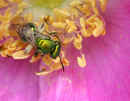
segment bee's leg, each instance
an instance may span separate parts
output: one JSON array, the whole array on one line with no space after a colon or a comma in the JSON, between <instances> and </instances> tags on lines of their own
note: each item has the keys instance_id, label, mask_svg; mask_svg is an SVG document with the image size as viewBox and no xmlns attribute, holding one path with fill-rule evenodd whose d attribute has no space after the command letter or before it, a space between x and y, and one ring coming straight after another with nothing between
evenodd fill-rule
<instances>
[{"instance_id":1,"label":"bee's leg","mask_svg":"<svg viewBox=\"0 0 130 101\"><path fill-rule=\"evenodd\" d=\"M24 50L25 55L26 54L30 53L33 47L30 43L29 46L28 44Z\"/></svg>"},{"instance_id":2,"label":"bee's leg","mask_svg":"<svg viewBox=\"0 0 130 101\"><path fill-rule=\"evenodd\" d=\"M34 56L38 56L38 53L40 52L36 51L35 50Z\"/></svg>"},{"instance_id":3,"label":"bee's leg","mask_svg":"<svg viewBox=\"0 0 130 101\"><path fill-rule=\"evenodd\" d=\"M45 27L44 28L45 24L48 24L49 16L45 16L43 19L43 23L38 27L39 32L43 33L42 32L44 31Z\"/></svg>"},{"instance_id":4,"label":"bee's leg","mask_svg":"<svg viewBox=\"0 0 130 101\"><path fill-rule=\"evenodd\" d=\"M59 40L60 43L61 41L58 35L57 36L57 32L53 31L55 32L49 32L48 34L55 37Z\"/></svg>"},{"instance_id":5,"label":"bee's leg","mask_svg":"<svg viewBox=\"0 0 130 101\"><path fill-rule=\"evenodd\" d=\"M44 16L43 21L45 22L43 23L49 24L48 20L49 21L50 20L50 16Z\"/></svg>"},{"instance_id":6,"label":"bee's leg","mask_svg":"<svg viewBox=\"0 0 130 101\"><path fill-rule=\"evenodd\" d=\"M48 34L53 36L57 35L57 32L53 31L55 32L48 32Z\"/></svg>"},{"instance_id":7,"label":"bee's leg","mask_svg":"<svg viewBox=\"0 0 130 101\"><path fill-rule=\"evenodd\" d=\"M40 49L37 49L34 54L36 57L40 52L42 56L43 55L44 55Z\"/></svg>"},{"instance_id":8,"label":"bee's leg","mask_svg":"<svg viewBox=\"0 0 130 101\"><path fill-rule=\"evenodd\" d=\"M55 37L59 40L59 38L57 34L58 33L54 31L52 32L47 32L48 34Z\"/></svg>"},{"instance_id":9,"label":"bee's leg","mask_svg":"<svg viewBox=\"0 0 130 101\"><path fill-rule=\"evenodd\" d=\"M38 25L38 29L41 34L44 30L46 28L44 27L44 23L42 23L39 27Z\"/></svg>"},{"instance_id":10,"label":"bee's leg","mask_svg":"<svg viewBox=\"0 0 130 101\"><path fill-rule=\"evenodd\" d=\"M61 65L62 65L62 69L64 73L64 66L61 58L59 54L59 56Z\"/></svg>"}]
</instances>

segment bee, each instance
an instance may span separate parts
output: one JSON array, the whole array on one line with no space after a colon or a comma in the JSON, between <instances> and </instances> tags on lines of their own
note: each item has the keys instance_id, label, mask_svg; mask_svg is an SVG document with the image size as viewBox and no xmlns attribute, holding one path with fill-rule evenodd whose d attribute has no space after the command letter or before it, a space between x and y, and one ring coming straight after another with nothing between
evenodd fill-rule
<instances>
[{"instance_id":1,"label":"bee","mask_svg":"<svg viewBox=\"0 0 130 101\"><path fill-rule=\"evenodd\" d=\"M44 28L44 24L41 25L40 28L36 27L37 26L33 23L27 23L23 25L17 25L19 26L16 31L17 31L18 34L21 40L25 41L23 42L27 42L30 44L25 48L25 52L28 53L29 53L32 48L35 47L36 49L35 55L36 54L40 53L44 55L45 54L49 54L51 58L56 59L59 55L60 61L60 62L62 66L63 72L64 70L64 66L61 59L60 55L61 47L61 42L58 37L57 34L57 32L51 32L47 34L49 35L41 34L41 30L42 32ZM55 35L58 39L59 40L54 40L49 36L53 34L54 34L55 34Z\"/></svg>"}]
</instances>

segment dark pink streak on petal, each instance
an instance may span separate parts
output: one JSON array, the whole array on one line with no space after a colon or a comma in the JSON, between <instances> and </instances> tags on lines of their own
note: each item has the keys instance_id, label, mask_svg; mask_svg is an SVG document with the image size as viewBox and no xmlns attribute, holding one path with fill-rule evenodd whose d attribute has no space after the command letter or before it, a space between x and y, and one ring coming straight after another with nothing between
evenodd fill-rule
<instances>
[{"instance_id":1,"label":"dark pink streak on petal","mask_svg":"<svg viewBox=\"0 0 130 101\"><path fill-rule=\"evenodd\" d=\"M88 64L88 69L86 74L86 78L88 83L88 93L90 101L130 101L130 85L129 87L130 81L130 1L128 0L119 1L117 0L114 1L110 0L108 6L107 11L104 16L106 21L107 31L107 36L96 39L90 39L84 44L88 47L83 52L87 52Z\"/></svg>"},{"instance_id":2,"label":"dark pink streak on petal","mask_svg":"<svg viewBox=\"0 0 130 101\"><path fill-rule=\"evenodd\" d=\"M31 64L27 61L29 60L18 61L12 60L14 59L0 58L0 101L38 101L39 88L38 85L38 77L34 74L38 69L39 63Z\"/></svg>"}]
</instances>

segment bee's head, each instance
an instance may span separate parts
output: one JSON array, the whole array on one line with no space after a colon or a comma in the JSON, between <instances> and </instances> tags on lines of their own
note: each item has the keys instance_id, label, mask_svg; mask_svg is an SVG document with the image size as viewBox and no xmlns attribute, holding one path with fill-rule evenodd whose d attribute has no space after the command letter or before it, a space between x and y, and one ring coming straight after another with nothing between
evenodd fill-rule
<instances>
[{"instance_id":1,"label":"bee's head","mask_svg":"<svg viewBox=\"0 0 130 101\"><path fill-rule=\"evenodd\" d=\"M36 32L36 26L32 23L28 23L23 25L19 27L18 26L17 32L21 39L26 42L27 41L28 42L32 42L33 40L33 38Z\"/></svg>"}]
</instances>

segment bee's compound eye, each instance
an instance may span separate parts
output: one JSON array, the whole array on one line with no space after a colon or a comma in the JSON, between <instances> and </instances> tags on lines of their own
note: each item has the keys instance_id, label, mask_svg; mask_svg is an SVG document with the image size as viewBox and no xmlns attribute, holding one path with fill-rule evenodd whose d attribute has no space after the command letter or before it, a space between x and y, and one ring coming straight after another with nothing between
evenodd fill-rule
<instances>
[{"instance_id":1,"label":"bee's compound eye","mask_svg":"<svg viewBox=\"0 0 130 101\"><path fill-rule=\"evenodd\" d=\"M26 43L27 39L24 34L19 34L20 38L24 41L25 41Z\"/></svg>"},{"instance_id":2,"label":"bee's compound eye","mask_svg":"<svg viewBox=\"0 0 130 101\"><path fill-rule=\"evenodd\" d=\"M28 23L27 25L34 31L36 31L36 27L35 26L33 23Z\"/></svg>"},{"instance_id":3,"label":"bee's compound eye","mask_svg":"<svg viewBox=\"0 0 130 101\"><path fill-rule=\"evenodd\" d=\"M34 40L30 37L25 38L30 42L32 42Z\"/></svg>"},{"instance_id":4,"label":"bee's compound eye","mask_svg":"<svg viewBox=\"0 0 130 101\"><path fill-rule=\"evenodd\" d=\"M36 36L36 33L34 33L34 36Z\"/></svg>"},{"instance_id":5,"label":"bee's compound eye","mask_svg":"<svg viewBox=\"0 0 130 101\"><path fill-rule=\"evenodd\" d=\"M27 40L23 30L21 29L17 31L18 34L21 39L22 40L26 42Z\"/></svg>"}]
</instances>

